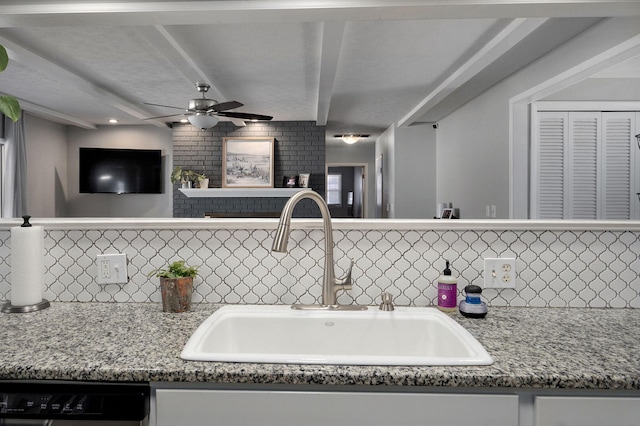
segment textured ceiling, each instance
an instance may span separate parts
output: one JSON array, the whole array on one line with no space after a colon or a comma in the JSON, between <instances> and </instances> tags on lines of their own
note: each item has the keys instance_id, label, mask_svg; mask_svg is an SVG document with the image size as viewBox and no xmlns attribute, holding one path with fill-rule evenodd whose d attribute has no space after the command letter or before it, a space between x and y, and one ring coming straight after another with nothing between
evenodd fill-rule
<instances>
[{"instance_id":1,"label":"textured ceiling","mask_svg":"<svg viewBox=\"0 0 640 426\"><path fill-rule=\"evenodd\" d=\"M276 121L308 120L327 125L327 135L349 132L371 133L371 141L392 123L435 122L504 78L598 23L605 16L640 15L640 2L576 0L580 5L568 10L555 2L531 1L528 7L508 6L509 2L476 0L470 3L452 0L445 5L435 1L405 0L305 2L249 0L241 2L214 1L60 2L0 0L0 43L7 47L11 60L9 68L0 75L0 91L19 97L25 110L60 122L89 128L105 124L112 117L124 124L152 124L164 126L181 116L152 120L147 118L181 112L170 108L150 106L143 102L186 108L188 100L198 96L193 83L203 81L213 85L208 96L221 101L236 100L246 105L234 111L272 115ZM610 78L629 74L629 68L640 68L632 62L600 76Z\"/></svg>"}]
</instances>

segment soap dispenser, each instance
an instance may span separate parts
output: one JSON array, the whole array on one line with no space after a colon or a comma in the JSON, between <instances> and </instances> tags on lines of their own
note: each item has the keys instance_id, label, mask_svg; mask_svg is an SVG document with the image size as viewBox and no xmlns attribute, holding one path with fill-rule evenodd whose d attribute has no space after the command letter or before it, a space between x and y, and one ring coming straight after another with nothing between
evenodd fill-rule
<instances>
[{"instance_id":1,"label":"soap dispenser","mask_svg":"<svg viewBox=\"0 0 640 426\"><path fill-rule=\"evenodd\" d=\"M455 311L457 307L457 279L453 276L449 267L450 263L447 259L446 263L446 267L442 274L438 279L437 285L438 293L438 298L437 305L440 310L447 312Z\"/></svg>"},{"instance_id":2,"label":"soap dispenser","mask_svg":"<svg viewBox=\"0 0 640 426\"><path fill-rule=\"evenodd\" d=\"M473 318L484 318L488 311L486 303L482 301L480 296L482 292L481 287L472 284L467 286L463 289L466 295L466 299L460 302L459 307L460 312L463 316Z\"/></svg>"}]
</instances>

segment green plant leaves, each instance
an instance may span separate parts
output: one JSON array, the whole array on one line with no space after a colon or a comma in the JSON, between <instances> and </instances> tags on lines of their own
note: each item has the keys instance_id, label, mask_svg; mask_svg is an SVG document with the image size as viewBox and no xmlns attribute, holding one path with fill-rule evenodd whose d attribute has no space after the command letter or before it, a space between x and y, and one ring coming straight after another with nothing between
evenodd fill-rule
<instances>
[{"instance_id":1,"label":"green plant leaves","mask_svg":"<svg viewBox=\"0 0 640 426\"><path fill-rule=\"evenodd\" d=\"M20 118L21 114L21 110L18 100L11 96L0 96L0 112L10 118L15 122Z\"/></svg>"},{"instance_id":2,"label":"green plant leaves","mask_svg":"<svg viewBox=\"0 0 640 426\"><path fill-rule=\"evenodd\" d=\"M189 277L196 278L199 267L190 267L186 265L184 260L178 260L169 264L169 266L165 269L157 269L148 274L148 276L154 275L154 273L157 277L172 278L178 278Z\"/></svg>"},{"instance_id":3,"label":"green plant leaves","mask_svg":"<svg viewBox=\"0 0 640 426\"><path fill-rule=\"evenodd\" d=\"M0 112L10 118L15 122L19 119L21 115L21 111L19 103L15 97L9 96L0 96ZM4 71L8 65L9 59L8 54L4 46L0 45L0 72Z\"/></svg>"},{"instance_id":4,"label":"green plant leaves","mask_svg":"<svg viewBox=\"0 0 640 426\"><path fill-rule=\"evenodd\" d=\"M0 72L4 71L6 68L8 64L9 59L8 54L5 48L1 45L0 46Z\"/></svg>"}]
</instances>

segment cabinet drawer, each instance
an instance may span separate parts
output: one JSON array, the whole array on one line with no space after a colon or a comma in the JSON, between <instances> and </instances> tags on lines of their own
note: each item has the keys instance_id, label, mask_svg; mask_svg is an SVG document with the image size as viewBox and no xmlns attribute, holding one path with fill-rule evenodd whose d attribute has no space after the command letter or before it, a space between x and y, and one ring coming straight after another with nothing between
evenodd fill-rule
<instances>
[{"instance_id":1,"label":"cabinet drawer","mask_svg":"<svg viewBox=\"0 0 640 426\"><path fill-rule=\"evenodd\" d=\"M512 426L518 424L518 397L514 395L419 394L414 393L339 392L189 390L181 389L158 389L156 393L157 426L221 425L300 426L318 426L322 425L347 426L367 424L410 425L489 426Z\"/></svg>"},{"instance_id":2,"label":"cabinet drawer","mask_svg":"<svg viewBox=\"0 0 640 426\"><path fill-rule=\"evenodd\" d=\"M627 426L638 426L640 419L640 398L628 397L535 397L535 410L536 426L600 426L604 425Z\"/></svg>"}]
</instances>

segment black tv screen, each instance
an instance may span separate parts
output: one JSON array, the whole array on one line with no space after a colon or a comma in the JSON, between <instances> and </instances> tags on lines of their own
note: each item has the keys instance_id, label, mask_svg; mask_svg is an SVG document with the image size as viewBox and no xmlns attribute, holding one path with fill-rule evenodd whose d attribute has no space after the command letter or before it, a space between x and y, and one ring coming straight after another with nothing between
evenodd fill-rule
<instances>
[{"instance_id":1,"label":"black tv screen","mask_svg":"<svg viewBox=\"0 0 640 426\"><path fill-rule=\"evenodd\" d=\"M125 149L93 148L79 148L79 193L144 193L157 194L162 193L162 181L161 150Z\"/></svg>"}]
</instances>

